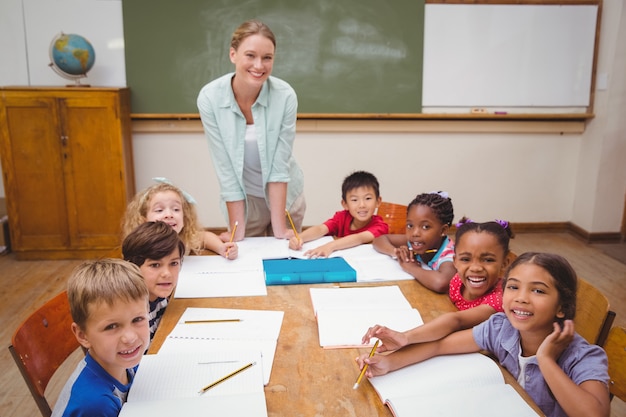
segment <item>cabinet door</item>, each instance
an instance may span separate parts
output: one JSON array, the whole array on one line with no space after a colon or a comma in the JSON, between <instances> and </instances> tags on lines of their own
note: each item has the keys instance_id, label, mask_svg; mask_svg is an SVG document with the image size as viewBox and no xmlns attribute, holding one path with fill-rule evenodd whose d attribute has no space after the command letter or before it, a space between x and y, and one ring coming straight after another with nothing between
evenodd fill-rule
<instances>
[{"instance_id":1,"label":"cabinet door","mask_svg":"<svg viewBox=\"0 0 626 417\"><path fill-rule=\"evenodd\" d=\"M69 229L69 233L72 247L93 248L112 248L120 245L120 226L121 218L126 206L126 182L123 164L124 159L118 99L118 95L114 93L100 93L73 96L61 99L59 107L64 133L67 138L63 145L65 178Z\"/></svg>"},{"instance_id":2,"label":"cabinet door","mask_svg":"<svg viewBox=\"0 0 626 417\"><path fill-rule=\"evenodd\" d=\"M9 220L11 225L12 243L15 250L50 248L63 248L69 245L66 200L61 147L62 138L57 111L56 101L51 98L9 97L4 98L3 113L0 122L2 163L4 170Z\"/></svg>"}]
</instances>

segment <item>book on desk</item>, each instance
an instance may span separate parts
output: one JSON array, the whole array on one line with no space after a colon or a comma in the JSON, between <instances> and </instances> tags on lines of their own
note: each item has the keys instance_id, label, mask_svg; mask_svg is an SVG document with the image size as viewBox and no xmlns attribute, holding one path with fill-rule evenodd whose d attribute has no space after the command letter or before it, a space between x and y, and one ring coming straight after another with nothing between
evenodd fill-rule
<instances>
[{"instance_id":1,"label":"book on desk","mask_svg":"<svg viewBox=\"0 0 626 417\"><path fill-rule=\"evenodd\" d=\"M223 350L235 352L245 352L253 349L262 353L259 367L262 371L264 385L269 382L279 335L284 315L284 311L229 309L203 308L188 307L185 311L174 328L167 337L158 353L179 354L193 354L199 352L219 352Z\"/></svg>"},{"instance_id":2,"label":"book on desk","mask_svg":"<svg viewBox=\"0 0 626 417\"><path fill-rule=\"evenodd\" d=\"M411 305L397 285L380 286L345 288L310 288L310 292L313 311L317 321L320 346L327 349L342 348L361 348L370 347L376 339L372 339L369 346L361 343L362 337L370 326L377 324L383 325L398 331L404 331L422 325L423 321L418 310Z\"/></svg>"},{"instance_id":3,"label":"book on desk","mask_svg":"<svg viewBox=\"0 0 626 417\"><path fill-rule=\"evenodd\" d=\"M387 405L394 416L401 417L418 415L448 417L456 417L462 415L488 417L524 417L537 416L537 414L511 386L505 383L501 369L492 359L480 353L439 356L397 370L384 375L370 378L370 382L383 402Z\"/></svg>"},{"instance_id":4,"label":"book on desk","mask_svg":"<svg viewBox=\"0 0 626 417\"><path fill-rule=\"evenodd\" d=\"M174 354L161 353L153 355L145 355L142 359L125 403L120 413L120 417L150 416L154 417L179 415L186 416L198 416L210 414L225 416L240 416L267 417L260 352L256 351L243 352L223 351L221 352Z\"/></svg>"}]
</instances>

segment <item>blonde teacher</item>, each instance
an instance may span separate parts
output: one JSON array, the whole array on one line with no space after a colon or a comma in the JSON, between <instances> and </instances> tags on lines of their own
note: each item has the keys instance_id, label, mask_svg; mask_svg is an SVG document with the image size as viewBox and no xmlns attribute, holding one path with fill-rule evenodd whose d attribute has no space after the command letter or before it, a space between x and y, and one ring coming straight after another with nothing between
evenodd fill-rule
<instances>
[{"instance_id":1,"label":"blonde teacher","mask_svg":"<svg viewBox=\"0 0 626 417\"><path fill-rule=\"evenodd\" d=\"M282 80L271 76L275 55L276 41L274 35L268 26L257 20L249 20L240 25L232 35L229 56L235 67L235 72L224 75L204 86L198 96L197 103L220 188L221 205L231 232L234 228L234 241L240 241L246 236L272 236L283 239L294 237L294 232L289 225L285 210L289 212L298 232L301 228L306 206L303 191L303 174L292 153L295 136L297 109L297 96L289 84ZM226 232L219 236L224 241L230 240L231 234Z\"/></svg>"}]
</instances>

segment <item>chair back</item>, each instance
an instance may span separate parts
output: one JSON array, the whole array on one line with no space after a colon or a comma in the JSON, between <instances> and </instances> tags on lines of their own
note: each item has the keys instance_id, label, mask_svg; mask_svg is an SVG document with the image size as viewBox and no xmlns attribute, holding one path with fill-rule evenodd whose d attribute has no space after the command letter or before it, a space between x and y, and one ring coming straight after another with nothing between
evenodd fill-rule
<instances>
[{"instance_id":1,"label":"chair back","mask_svg":"<svg viewBox=\"0 0 626 417\"><path fill-rule=\"evenodd\" d=\"M64 291L47 302L24 321L14 333L9 349L43 416L47 417L51 416L51 408L45 396L45 390L50 380L56 371L71 354L77 350L80 346L71 329L72 320L66 291Z\"/></svg>"},{"instance_id":2,"label":"chair back","mask_svg":"<svg viewBox=\"0 0 626 417\"><path fill-rule=\"evenodd\" d=\"M377 214L382 217L385 222L389 225L389 234L405 234L406 228L407 206L405 205L383 202L382 201L378 208Z\"/></svg>"},{"instance_id":3,"label":"chair back","mask_svg":"<svg viewBox=\"0 0 626 417\"><path fill-rule=\"evenodd\" d=\"M626 329L622 327L612 327L606 340L604 347L608 357L608 370L610 379L609 386L611 397L616 396L626 402Z\"/></svg>"},{"instance_id":4,"label":"chair back","mask_svg":"<svg viewBox=\"0 0 626 417\"><path fill-rule=\"evenodd\" d=\"M579 277L578 283L576 317L574 318L575 330L590 343L602 346L614 319L615 315L610 309L610 305L607 297L587 281Z\"/></svg>"}]
</instances>

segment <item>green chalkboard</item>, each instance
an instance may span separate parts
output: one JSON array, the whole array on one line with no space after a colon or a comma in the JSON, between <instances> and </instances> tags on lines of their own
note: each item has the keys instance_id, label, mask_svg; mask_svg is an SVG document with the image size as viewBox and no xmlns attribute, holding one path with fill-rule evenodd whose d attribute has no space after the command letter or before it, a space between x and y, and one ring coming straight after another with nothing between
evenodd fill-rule
<instances>
[{"instance_id":1,"label":"green chalkboard","mask_svg":"<svg viewBox=\"0 0 626 417\"><path fill-rule=\"evenodd\" d=\"M256 17L268 24L278 40L273 75L289 82L299 95L299 113L328 114L358 114L421 113L424 16L424 0L247 0L123 0L123 11L127 82L131 92L131 111L135 114L184 114L197 113L196 96L205 83L234 70L228 56L231 33L241 22Z\"/></svg>"}]
</instances>

